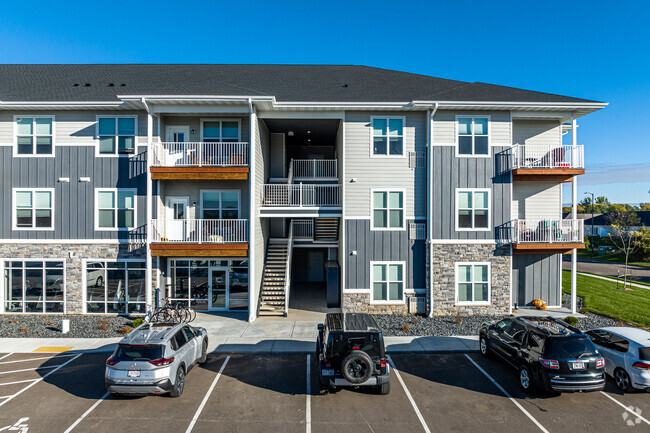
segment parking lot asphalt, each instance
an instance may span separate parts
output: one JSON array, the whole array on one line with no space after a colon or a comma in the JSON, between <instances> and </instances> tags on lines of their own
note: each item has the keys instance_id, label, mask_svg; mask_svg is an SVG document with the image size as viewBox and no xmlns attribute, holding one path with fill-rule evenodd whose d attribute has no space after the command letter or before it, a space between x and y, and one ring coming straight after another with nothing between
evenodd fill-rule
<instances>
[{"instance_id":1,"label":"parking lot asphalt","mask_svg":"<svg viewBox=\"0 0 650 433\"><path fill-rule=\"evenodd\" d=\"M26 425L30 433L162 431L175 432L391 432L486 431L549 432L588 431L592 433L619 431L650 431L650 393L621 394L610 380L604 392L528 396L519 390L515 371L498 361L483 358L477 353L422 354L394 354L390 395L381 396L368 389L342 389L323 395L318 394L317 363L313 356L302 354L251 354L241 355L211 354L205 364L192 369L187 376L184 394L179 399L163 396L116 398L106 394L103 376L106 354L89 353L35 354L0 354L0 432L7 426ZM632 414L639 409L641 417Z\"/></svg>"}]
</instances>

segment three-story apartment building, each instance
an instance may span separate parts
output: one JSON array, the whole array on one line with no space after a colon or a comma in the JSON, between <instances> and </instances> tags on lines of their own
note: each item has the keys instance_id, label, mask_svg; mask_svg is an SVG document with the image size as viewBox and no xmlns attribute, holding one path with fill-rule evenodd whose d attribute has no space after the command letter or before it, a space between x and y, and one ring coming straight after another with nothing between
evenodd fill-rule
<instances>
[{"instance_id":1,"label":"three-story apartment building","mask_svg":"<svg viewBox=\"0 0 650 433\"><path fill-rule=\"evenodd\" d=\"M583 246L581 219L562 219L562 182L572 182L575 214L577 176L584 173L583 147L577 143L576 119L604 107L605 103L481 83L471 83L359 66L217 65L1 65L0 70L0 153L2 220L0 227L0 313L137 314L164 300L184 303L201 310L247 312L251 321L259 315L287 315L290 303L300 302L320 308L395 314L417 312L431 315L501 314L540 298L552 307L561 305L561 254Z\"/></svg>"}]
</instances>

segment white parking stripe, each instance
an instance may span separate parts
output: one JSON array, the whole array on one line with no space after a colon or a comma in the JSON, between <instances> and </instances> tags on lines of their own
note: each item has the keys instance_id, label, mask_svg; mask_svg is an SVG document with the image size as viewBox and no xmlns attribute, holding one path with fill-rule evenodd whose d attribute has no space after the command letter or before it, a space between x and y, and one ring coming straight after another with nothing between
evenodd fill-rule
<instances>
[{"instance_id":1,"label":"white parking stripe","mask_svg":"<svg viewBox=\"0 0 650 433\"><path fill-rule=\"evenodd\" d=\"M37 378L33 379L30 379L17 381L5 383L0 383L0 386L17 384L22 383L30 382L40 380Z\"/></svg>"},{"instance_id":2,"label":"white parking stripe","mask_svg":"<svg viewBox=\"0 0 650 433\"><path fill-rule=\"evenodd\" d=\"M310 354L307 354L306 377L306 412L305 410L306 418L306 433L311 433L311 376L310 369L311 371L310 364Z\"/></svg>"},{"instance_id":3,"label":"white parking stripe","mask_svg":"<svg viewBox=\"0 0 650 433\"><path fill-rule=\"evenodd\" d=\"M0 360L4 359L12 355L13 353L14 352L10 353L9 353L1 357L0 356Z\"/></svg>"},{"instance_id":4,"label":"white parking stripe","mask_svg":"<svg viewBox=\"0 0 650 433\"><path fill-rule=\"evenodd\" d=\"M97 407L103 400L107 398L110 393L108 392L107 392L97 401L68 428L64 433L68 433L72 431L81 421Z\"/></svg>"},{"instance_id":5,"label":"white parking stripe","mask_svg":"<svg viewBox=\"0 0 650 433\"><path fill-rule=\"evenodd\" d=\"M602 391L599 392L620 406L624 409L632 414L633 416L631 419L634 420L635 418L633 417L635 417L641 420L647 424L650 425L650 421L638 414L634 411L634 407L630 406L630 407L626 406L608 394Z\"/></svg>"},{"instance_id":6,"label":"white parking stripe","mask_svg":"<svg viewBox=\"0 0 650 433\"><path fill-rule=\"evenodd\" d=\"M9 361L0 362L0 366L2 364L9 364L13 363L26 362L40 360L46 360L50 359L75 356L77 354L64 354L60 355L52 356L48 357L44 357L32 358L24 359Z\"/></svg>"},{"instance_id":7,"label":"white parking stripe","mask_svg":"<svg viewBox=\"0 0 650 433\"><path fill-rule=\"evenodd\" d=\"M426 433L431 433L419 409L407 387L395 365L389 354L387 357L389 361L398 380L402 386L412 406Z\"/></svg>"},{"instance_id":8,"label":"white parking stripe","mask_svg":"<svg viewBox=\"0 0 650 433\"><path fill-rule=\"evenodd\" d=\"M0 404L2 406L13 399L15 397L19 395L46 378L61 368L79 358L82 354L81 353L62 364L55 366L56 368L44 375L13 395L12 397L5 400Z\"/></svg>"},{"instance_id":9,"label":"white parking stripe","mask_svg":"<svg viewBox=\"0 0 650 433\"><path fill-rule=\"evenodd\" d=\"M4 396L0 396L0 399L8 398L13 397L13 393L12 395Z\"/></svg>"},{"instance_id":10,"label":"white parking stripe","mask_svg":"<svg viewBox=\"0 0 650 433\"><path fill-rule=\"evenodd\" d=\"M194 427L201 413L211 394L223 372L231 356L227 356L218 373L211 385L199 407L196 412L193 418L186 431L186 433L190 433Z\"/></svg>"},{"instance_id":11,"label":"white parking stripe","mask_svg":"<svg viewBox=\"0 0 650 433\"><path fill-rule=\"evenodd\" d=\"M509 399L530 419L535 423L540 430L546 433L550 433L525 409L499 384L482 368L469 356L465 353L465 357L480 371Z\"/></svg>"},{"instance_id":12,"label":"white parking stripe","mask_svg":"<svg viewBox=\"0 0 650 433\"><path fill-rule=\"evenodd\" d=\"M0 375L7 374L17 373L22 372L39 370L44 369L56 368L57 367L62 365L64 364L58 364L60 365L48 366L42 366L34 368L23 369L10 371L0 372Z\"/></svg>"}]
</instances>

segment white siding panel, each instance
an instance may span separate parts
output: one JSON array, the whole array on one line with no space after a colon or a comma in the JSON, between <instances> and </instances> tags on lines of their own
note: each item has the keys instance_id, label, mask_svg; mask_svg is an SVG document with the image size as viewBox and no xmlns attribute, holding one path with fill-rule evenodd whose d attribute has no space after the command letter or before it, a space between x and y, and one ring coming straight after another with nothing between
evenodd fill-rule
<instances>
[{"instance_id":1,"label":"white siding panel","mask_svg":"<svg viewBox=\"0 0 650 433\"><path fill-rule=\"evenodd\" d=\"M561 145L562 141L560 125L559 120L533 120L529 119L523 120L515 119L513 122L513 144Z\"/></svg>"},{"instance_id":2,"label":"white siding panel","mask_svg":"<svg viewBox=\"0 0 650 433\"><path fill-rule=\"evenodd\" d=\"M556 182L518 182L513 183L513 192L512 215L512 219L561 219L561 185Z\"/></svg>"}]
</instances>

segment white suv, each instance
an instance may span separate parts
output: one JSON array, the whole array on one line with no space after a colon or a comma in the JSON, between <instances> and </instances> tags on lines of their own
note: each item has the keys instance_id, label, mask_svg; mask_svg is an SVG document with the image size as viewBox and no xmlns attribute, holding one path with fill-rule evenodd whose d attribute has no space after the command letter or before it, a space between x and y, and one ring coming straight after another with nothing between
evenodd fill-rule
<instances>
[{"instance_id":1,"label":"white suv","mask_svg":"<svg viewBox=\"0 0 650 433\"><path fill-rule=\"evenodd\" d=\"M181 396L185 383L185 376L194 365L204 363L207 358L208 337L205 328L196 328L186 324L147 323L138 327L120 342L114 352L106 361L105 382L107 390L115 395L125 394L134 395L162 394L167 393L174 397Z\"/></svg>"}]
</instances>

